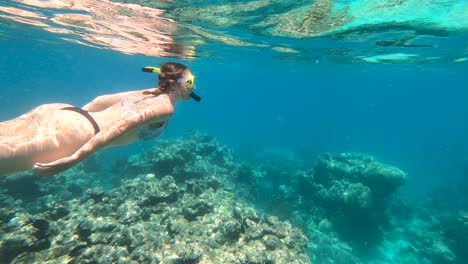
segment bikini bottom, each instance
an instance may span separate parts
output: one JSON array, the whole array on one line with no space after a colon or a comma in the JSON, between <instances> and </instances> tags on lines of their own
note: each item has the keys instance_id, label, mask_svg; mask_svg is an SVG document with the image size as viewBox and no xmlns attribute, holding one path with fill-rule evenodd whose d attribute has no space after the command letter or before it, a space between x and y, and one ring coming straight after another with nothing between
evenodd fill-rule
<instances>
[{"instance_id":1,"label":"bikini bottom","mask_svg":"<svg viewBox=\"0 0 468 264\"><path fill-rule=\"evenodd\" d=\"M71 107L66 107L59 109L62 110L66 110L73 111L79 113L89 120L93 127L96 134L100 132L100 130L99 126L92 116L89 113L89 112L77 107L69 106Z\"/></svg>"}]
</instances>

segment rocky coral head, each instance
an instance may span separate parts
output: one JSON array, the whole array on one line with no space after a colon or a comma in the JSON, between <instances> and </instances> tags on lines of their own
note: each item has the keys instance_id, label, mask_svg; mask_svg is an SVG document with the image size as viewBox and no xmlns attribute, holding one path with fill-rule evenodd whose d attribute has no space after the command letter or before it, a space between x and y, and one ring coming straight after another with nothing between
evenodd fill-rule
<instances>
[{"instance_id":1,"label":"rocky coral head","mask_svg":"<svg viewBox=\"0 0 468 264\"><path fill-rule=\"evenodd\" d=\"M342 180L353 183L361 183L370 188L373 194L380 198L384 198L395 192L397 188L404 184L408 175L398 168L393 166L384 164L379 162L373 157L368 155L352 153L348 153L334 154L326 153L319 156L314 167L314 179L319 183L325 186L329 186L336 180Z\"/></svg>"},{"instance_id":2,"label":"rocky coral head","mask_svg":"<svg viewBox=\"0 0 468 264\"><path fill-rule=\"evenodd\" d=\"M398 168L393 166L387 165L377 162L368 167L363 173L363 183L369 186L375 193L385 197L391 194L396 191L398 187L402 186L406 182L407 174Z\"/></svg>"}]
</instances>

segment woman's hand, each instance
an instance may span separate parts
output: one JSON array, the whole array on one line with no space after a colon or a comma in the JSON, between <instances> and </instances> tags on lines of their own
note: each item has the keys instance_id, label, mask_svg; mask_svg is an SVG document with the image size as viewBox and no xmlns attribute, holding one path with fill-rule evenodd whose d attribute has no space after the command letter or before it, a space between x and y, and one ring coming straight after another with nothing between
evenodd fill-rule
<instances>
[{"instance_id":1,"label":"woman's hand","mask_svg":"<svg viewBox=\"0 0 468 264\"><path fill-rule=\"evenodd\" d=\"M36 174L43 176L48 176L56 174L66 170L72 167L78 163L78 160L70 156L71 157L67 157L59 159L53 162L47 163L36 163L33 165L33 169Z\"/></svg>"}]
</instances>

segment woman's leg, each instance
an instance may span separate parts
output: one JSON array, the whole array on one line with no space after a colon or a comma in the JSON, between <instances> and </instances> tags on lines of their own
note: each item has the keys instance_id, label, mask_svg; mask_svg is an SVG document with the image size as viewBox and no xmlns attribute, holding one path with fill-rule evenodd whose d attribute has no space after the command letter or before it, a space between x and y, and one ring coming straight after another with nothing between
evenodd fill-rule
<instances>
[{"instance_id":1,"label":"woman's leg","mask_svg":"<svg viewBox=\"0 0 468 264\"><path fill-rule=\"evenodd\" d=\"M0 175L28 169L32 168L34 152L30 152L36 148L36 144L34 138L29 139L20 137L10 137L0 136Z\"/></svg>"},{"instance_id":2,"label":"woman's leg","mask_svg":"<svg viewBox=\"0 0 468 264\"><path fill-rule=\"evenodd\" d=\"M38 107L27 113L17 118L0 123L0 175L23 170L31 169L33 164L44 156L51 156L58 151L57 131L50 129L55 119L54 112L62 107L70 105L62 104L51 104Z\"/></svg>"}]
</instances>

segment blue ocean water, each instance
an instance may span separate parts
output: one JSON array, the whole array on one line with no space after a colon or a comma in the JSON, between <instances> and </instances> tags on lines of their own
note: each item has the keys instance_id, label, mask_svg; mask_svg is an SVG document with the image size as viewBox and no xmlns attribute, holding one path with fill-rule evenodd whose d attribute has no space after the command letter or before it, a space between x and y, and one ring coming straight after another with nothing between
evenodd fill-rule
<instances>
[{"instance_id":1,"label":"blue ocean water","mask_svg":"<svg viewBox=\"0 0 468 264\"><path fill-rule=\"evenodd\" d=\"M465 179L463 169L466 164L468 139L467 135L468 95L466 88L467 78L467 63L440 62L428 64L384 64L340 63L326 60L308 61L280 60L238 47L230 51L218 51L225 57L219 58L199 58L185 62L197 75L197 89L204 98L203 103L188 102L179 105L176 115L167 132L167 136L178 136L190 129L199 129L208 132L237 147L257 145L297 149L314 153L326 151L363 151L375 155L408 171L414 188L423 190L439 184L457 184ZM114 51L99 50L64 42L46 43L34 41L35 38L56 38L51 34L35 31L16 32L9 30L8 34L26 34L12 39L5 39L1 42L2 120L11 119L41 104L55 102L66 102L77 105L84 105L97 95L151 87L155 84L155 77L140 72L141 65L157 65L173 59L124 55Z\"/></svg>"},{"instance_id":2,"label":"blue ocean water","mask_svg":"<svg viewBox=\"0 0 468 264\"><path fill-rule=\"evenodd\" d=\"M382 162L395 166L408 173L408 179L399 191L410 194L423 193L443 187L468 189L468 5L466 1L383 1L380 14L375 8L377 1L351 1L321 1L323 5L334 4L331 10L346 8L350 19L337 26L312 29L318 22L305 26L306 16L299 27L294 25L314 1L263 1L241 2L219 1L195 1L153 2L148 5L168 11L162 16L181 24L179 31L172 32L174 40L194 48L193 56L186 57L169 54L158 56L144 54L126 54L104 44L97 48L66 41L60 38L70 35L52 33L35 26L12 20L8 11L0 10L0 121L12 119L41 104L63 101L80 107L99 95L146 88L155 86L156 76L140 72L141 66L157 66L170 60L186 64L196 76L196 91L203 98L201 104L190 101L179 103L164 138L178 138L195 129L205 132L233 148L240 160L256 159L254 154L264 149L285 150L301 154L310 166L321 152L357 152L372 155ZM155 142L139 142L132 145L104 150L101 158L110 162L149 150ZM11 7L40 12L40 8L26 1L0 1L0 7ZM49 16L65 11L47 7L43 13ZM289 18L290 23L277 22ZM239 44L236 40L254 44ZM83 35L72 35L77 40Z\"/></svg>"}]
</instances>

